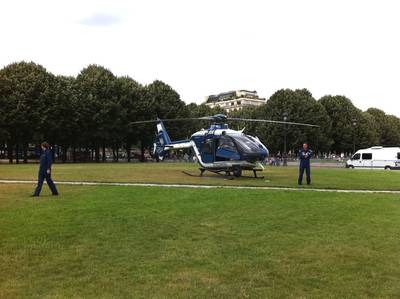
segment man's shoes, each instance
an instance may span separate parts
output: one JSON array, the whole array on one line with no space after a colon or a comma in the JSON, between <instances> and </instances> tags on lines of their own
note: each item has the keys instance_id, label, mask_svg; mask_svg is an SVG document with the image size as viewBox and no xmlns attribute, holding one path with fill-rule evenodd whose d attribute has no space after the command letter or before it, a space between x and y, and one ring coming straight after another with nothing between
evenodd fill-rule
<instances>
[{"instance_id":1,"label":"man's shoes","mask_svg":"<svg viewBox=\"0 0 400 299\"><path fill-rule=\"evenodd\" d=\"M57 192L56 194L52 194L52 196L59 196L59 194Z\"/></svg>"},{"instance_id":2,"label":"man's shoes","mask_svg":"<svg viewBox=\"0 0 400 299\"><path fill-rule=\"evenodd\" d=\"M39 197L39 195L32 194L32 195L29 196L31 197Z\"/></svg>"}]
</instances>

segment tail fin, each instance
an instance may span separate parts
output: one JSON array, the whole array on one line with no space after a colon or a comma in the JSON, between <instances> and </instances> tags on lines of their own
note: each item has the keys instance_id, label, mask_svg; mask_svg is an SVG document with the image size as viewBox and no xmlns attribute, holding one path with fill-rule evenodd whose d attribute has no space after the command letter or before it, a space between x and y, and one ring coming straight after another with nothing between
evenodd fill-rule
<instances>
[{"instance_id":1,"label":"tail fin","mask_svg":"<svg viewBox=\"0 0 400 299\"><path fill-rule=\"evenodd\" d=\"M168 134L162 121L160 119L159 122L157 124L157 136L159 139L162 145L167 145L171 143L171 140Z\"/></svg>"},{"instance_id":2,"label":"tail fin","mask_svg":"<svg viewBox=\"0 0 400 299\"><path fill-rule=\"evenodd\" d=\"M155 155L157 160L163 160L166 152L165 149L170 143L171 145L171 140L168 134L162 121L160 119L157 125L157 134L154 143L153 155Z\"/></svg>"}]
</instances>

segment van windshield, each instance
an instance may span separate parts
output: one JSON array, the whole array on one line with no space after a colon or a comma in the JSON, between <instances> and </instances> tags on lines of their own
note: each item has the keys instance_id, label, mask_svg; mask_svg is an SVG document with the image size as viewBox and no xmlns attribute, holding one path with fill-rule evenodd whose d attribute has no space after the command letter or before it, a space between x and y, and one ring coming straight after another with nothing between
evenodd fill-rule
<instances>
[{"instance_id":1,"label":"van windshield","mask_svg":"<svg viewBox=\"0 0 400 299\"><path fill-rule=\"evenodd\" d=\"M359 160L360 158L360 153L357 153L353 155L352 160Z\"/></svg>"}]
</instances>

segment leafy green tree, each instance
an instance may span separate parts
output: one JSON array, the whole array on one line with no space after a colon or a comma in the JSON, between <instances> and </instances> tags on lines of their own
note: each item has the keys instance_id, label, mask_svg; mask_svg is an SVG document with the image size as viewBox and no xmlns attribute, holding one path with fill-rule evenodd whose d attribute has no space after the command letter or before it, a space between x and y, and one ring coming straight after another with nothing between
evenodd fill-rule
<instances>
[{"instance_id":1,"label":"leafy green tree","mask_svg":"<svg viewBox=\"0 0 400 299\"><path fill-rule=\"evenodd\" d=\"M355 143L356 149L361 148L365 148L373 146L379 144L379 136L376 122L373 116L367 112L363 112L357 108L357 119L355 139Z\"/></svg>"},{"instance_id":2,"label":"leafy green tree","mask_svg":"<svg viewBox=\"0 0 400 299\"><path fill-rule=\"evenodd\" d=\"M104 154L106 148L114 134L116 116L120 109L118 101L118 93L116 87L116 79L112 72L102 66L94 65L89 65L80 72L76 79L76 86L79 110L79 124L82 133L79 138L86 141L85 146L94 149L96 162L100 161L100 147L102 147ZM103 160L106 158L103 153Z\"/></svg>"},{"instance_id":3,"label":"leafy green tree","mask_svg":"<svg viewBox=\"0 0 400 299\"><path fill-rule=\"evenodd\" d=\"M330 119L324 107L312 97L311 93L305 89L298 90L282 89L274 93L264 106L242 110L239 115L245 118L272 119L271 120L283 121L285 114L289 122L300 122L313 124L322 126L320 128L316 128L287 125L272 124L252 123L246 124L247 131L259 137L272 153L283 152L285 129L287 137L287 150L294 152L300 147L302 143L307 141L314 150L323 152L329 150L331 143L330 135L331 125Z\"/></svg>"},{"instance_id":4,"label":"leafy green tree","mask_svg":"<svg viewBox=\"0 0 400 299\"><path fill-rule=\"evenodd\" d=\"M144 87L143 99L139 102L138 109L139 120L154 119L158 118L163 119L171 118L188 117L188 112L185 103L180 98L179 94L168 85L161 81L157 80L152 83ZM137 133L141 136L140 139L142 155L142 160L144 160L144 150L151 147L153 143L155 128L153 123L149 125L141 125L137 126ZM176 139L185 138L185 132L181 128L182 124L172 122L167 124L166 124L168 132L172 138Z\"/></svg>"},{"instance_id":5,"label":"leafy green tree","mask_svg":"<svg viewBox=\"0 0 400 299\"><path fill-rule=\"evenodd\" d=\"M349 152L353 152L353 144L356 133L356 129L354 124L357 124L360 117L360 113L352 103L351 100L343 96L332 96L328 95L321 98L319 101L325 108L331 120L332 125L331 134L333 142L331 149L336 153Z\"/></svg>"},{"instance_id":6,"label":"leafy green tree","mask_svg":"<svg viewBox=\"0 0 400 299\"><path fill-rule=\"evenodd\" d=\"M387 116L388 128L390 139L388 138L385 144L385 145L392 146L400 146L400 119L397 117L393 115L389 115Z\"/></svg>"},{"instance_id":7,"label":"leafy green tree","mask_svg":"<svg viewBox=\"0 0 400 299\"><path fill-rule=\"evenodd\" d=\"M130 77L118 77L117 81L118 101L121 109L115 125L115 132L117 132L116 136L118 136L118 141L122 141L125 145L125 150L126 148L128 162L131 162L131 149L133 144L137 143L140 137L138 133L137 126L130 125L131 122L140 119L140 112L146 112L144 111L140 111L140 107L143 106L144 96L144 87Z\"/></svg>"},{"instance_id":8,"label":"leafy green tree","mask_svg":"<svg viewBox=\"0 0 400 299\"><path fill-rule=\"evenodd\" d=\"M13 149L15 148L17 163L22 152L26 162L28 145L46 139L53 145L60 145L63 161L66 161L67 148L85 148L98 162L101 156L105 162L107 148L113 148L114 159L118 161L118 151L122 148L126 149L129 162L132 145L140 144L143 159L144 150L153 144L155 126L152 124L132 126L130 122L160 118L192 118L224 113L223 109L193 104L185 105L176 91L164 82L157 80L145 87L128 77L115 77L112 72L101 66L91 65L83 69L76 78L52 75L41 66L31 62L12 63L0 70L0 145L7 144L9 161L14 162ZM400 118L371 107L366 113L356 108L349 99L343 96L324 96L317 102L307 89L298 90L282 89L274 93L265 105L258 107L247 107L240 111L230 113L231 117L269 119L282 121L285 115L288 121L310 123L320 125L320 129L283 125L246 122L231 122L230 127L237 129L246 128L245 132L257 136L268 146L272 153L282 152L284 136L287 136L287 150L297 149L303 141L308 141L314 150L324 152L331 150L339 153L353 151L353 146L357 148L375 145L396 146L400 145ZM191 134L199 129L209 127L209 121L166 122L167 130L173 139L189 138ZM99 148L103 149L102 156Z\"/></svg>"},{"instance_id":9,"label":"leafy green tree","mask_svg":"<svg viewBox=\"0 0 400 299\"><path fill-rule=\"evenodd\" d=\"M56 144L61 147L62 151L61 157L63 162L65 162L67 158L67 152L69 147L77 143L76 137L80 131L78 124L78 118L79 108L77 105L77 96L75 86L75 80L73 77L57 76L52 81L51 89L52 97L48 98L45 104L45 109L40 131L42 132L43 138L52 144Z\"/></svg>"},{"instance_id":10,"label":"leafy green tree","mask_svg":"<svg viewBox=\"0 0 400 299\"><path fill-rule=\"evenodd\" d=\"M379 127L373 115L368 112L363 112L355 107L352 103L351 100L343 96L324 96L319 101L325 108L329 115L332 122L332 138L334 142L332 146L332 151L339 153L350 153L359 148L372 146L379 143Z\"/></svg>"},{"instance_id":11,"label":"leafy green tree","mask_svg":"<svg viewBox=\"0 0 400 299\"><path fill-rule=\"evenodd\" d=\"M7 132L8 157L11 164L13 161L12 149L15 145L16 153L16 161L19 162L21 148L24 155L24 162L27 162L27 157L28 143L34 141L38 142L41 135L39 131L46 118L46 104L51 96L52 92L51 87L51 83L54 79L53 75L47 72L45 68L32 62L21 62L11 64L0 70L1 83L0 90L0 96L2 104L2 110L4 114L2 118L3 126L3 131Z\"/></svg>"},{"instance_id":12,"label":"leafy green tree","mask_svg":"<svg viewBox=\"0 0 400 299\"><path fill-rule=\"evenodd\" d=\"M376 123L379 137L378 144L386 146L398 146L400 143L400 120L396 116L390 115L386 115L384 111L376 108L370 108L366 111L371 115L372 115Z\"/></svg>"},{"instance_id":13,"label":"leafy green tree","mask_svg":"<svg viewBox=\"0 0 400 299\"><path fill-rule=\"evenodd\" d=\"M9 138L9 134L7 130L6 129L6 114L9 112L6 110L7 100L4 93L5 90L4 90L6 82L0 71L0 144L3 146Z\"/></svg>"}]
</instances>

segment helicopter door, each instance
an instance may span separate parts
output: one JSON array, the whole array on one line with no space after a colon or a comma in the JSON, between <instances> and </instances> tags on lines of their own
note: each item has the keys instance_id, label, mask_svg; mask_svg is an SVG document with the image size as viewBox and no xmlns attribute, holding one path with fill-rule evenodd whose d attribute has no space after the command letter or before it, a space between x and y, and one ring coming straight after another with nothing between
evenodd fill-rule
<instances>
[{"instance_id":1,"label":"helicopter door","mask_svg":"<svg viewBox=\"0 0 400 299\"><path fill-rule=\"evenodd\" d=\"M218 143L218 145L216 151L216 160L219 161L236 160L240 160L240 155L236 146L231 137L224 135L223 135L219 138Z\"/></svg>"},{"instance_id":2,"label":"helicopter door","mask_svg":"<svg viewBox=\"0 0 400 299\"><path fill-rule=\"evenodd\" d=\"M201 149L201 157L204 163L210 163L214 162L214 139L212 138L207 138L203 143Z\"/></svg>"}]
</instances>

